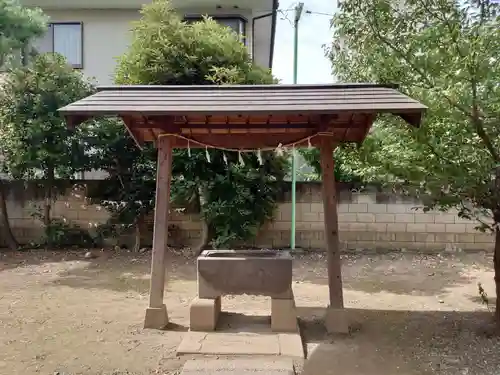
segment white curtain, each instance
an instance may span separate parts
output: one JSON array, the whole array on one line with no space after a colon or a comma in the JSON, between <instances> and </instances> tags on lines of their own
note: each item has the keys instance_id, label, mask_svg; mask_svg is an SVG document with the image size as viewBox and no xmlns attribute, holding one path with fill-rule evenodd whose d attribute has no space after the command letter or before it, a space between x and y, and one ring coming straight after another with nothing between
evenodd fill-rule
<instances>
[{"instance_id":1,"label":"white curtain","mask_svg":"<svg viewBox=\"0 0 500 375\"><path fill-rule=\"evenodd\" d=\"M243 22L238 18L217 18L216 21L220 24L224 26L228 27L232 29L239 35L243 34L244 33L243 26Z\"/></svg>"},{"instance_id":2,"label":"white curtain","mask_svg":"<svg viewBox=\"0 0 500 375\"><path fill-rule=\"evenodd\" d=\"M241 19L237 18L217 18L216 21L220 24L227 27L231 28L234 32L236 32L239 39L242 42L246 45L245 26L245 24Z\"/></svg>"},{"instance_id":3,"label":"white curtain","mask_svg":"<svg viewBox=\"0 0 500 375\"><path fill-rule=\"evenodd\" d=\"M53 24L54 31L53 48L53 52L59 53L66 57L66 58L71 65L75 67L82 67L82 24Z\"/></svg>"},{"instance_id":4,"label":"white curtain","mask_svg":"<svg viewBox=\"0 0 500 375\"><path fill-rule=\"evenodd\" d=\"M53 26L49 23L46 33L40 38L34 41L34 47L38 53L46 53L53 52Z\"/></svg>"}]
</instances>

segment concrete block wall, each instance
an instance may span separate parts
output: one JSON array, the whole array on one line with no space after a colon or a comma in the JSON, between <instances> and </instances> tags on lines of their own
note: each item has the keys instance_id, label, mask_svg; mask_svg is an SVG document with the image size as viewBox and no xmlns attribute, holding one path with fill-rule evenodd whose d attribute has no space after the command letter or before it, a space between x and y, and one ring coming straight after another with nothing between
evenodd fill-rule
<instances>
[{"instance_id":1,"label":"concrete block wall","mask_svg":"<svg viewBox=\"0 0 500 375\"><path fill-rule=\"evenodd\" d=\"M493 245L493 235L476 231L478 223L459 218L455 212L423 212L419 203L400 197L374 193L348 193L344 192L339 194L338 216L340 241L343 248L366 249L414 249L437 250L450 249L477 250L491 250ZM297 234L296 245L304 248L324 248L324 219L321 195L314 192L305 202L302 196L297 205ZM264 244L272 238L274 247L288 246L290 235L291 219L291 203L282 203L279 208L274 221L268 225L262 239Z\"/></svg>"},{"instance_id":2,"label":"concrete block wall","mask_svg":"<svg viewBox=\"0 0 500 375\"><path fill-rule=\"evenodd\" d=\"M493 246L493 235L476 232L477 223L459 218L454 212L435 212L423 213L418 202L392 194L371 192L354 193L339 186L338 197L339 229L341 244L344 248L364 249L362 248L439 250L450 249L477 250L490 250ZM324 247L324 218L320 183L298 183L297 196L296 244L301 248L320 249ZM63 218L84 228L92 228L108 219L109 215L101 206L86 204L84 191L67 190L69 192L54 204L53 216ZM8 208L13 231L21 243L36 241L42 233L42 224L31 216L34 204L41 204L40 200L30 197L16 198L11 194L8 200ZM289 193L285 193L283 199L277 210L274 220L263 227L253 245L272 248L288 247L290 242L291 208ZM177 244L188 246L197 242L201 235L201 225L196 215L186 215L173 210L170 223L176 225L180 230L176 239ZM146 233L144 245L150 244L152 232ZM152 224L152 215L148 221Z\"/></svg>"},{"instance_id":3,"label":"concrete block wall","mask_svg":"<svg viewBox=\"0 0 500 375\"><path fill-rule=\"evenodd\" d=\"M20 184L13 184L7 197L7 207L12 230L18 242L22 244L35 243L43 236L43 227L41 221L33 217L33 213L42 207L43 201L40 197L40 192L36 192L36 187L30 186L26 189ZM65 220L69 223L74 224L89 230L95 229L98 225L106 222L110 216L106 209L98 205L89 204L85 196L85 190L71 188L56 201L52 204L52 217ZM181 228L180 237L175 240L181 245L188 245L196 242L201 237L201 225L197 215L185 215L173 209L169 223ZM146 219L150 232L144 233L143 246L149 246L152 242L152 231L153 215ZM121 243L130 244L133 239L133 234L129 237L125 236L118 241ZM4 246L3 238L0 237L0 246Z\"/></svg>"},{"instance_id":4,"label":"concrete block wall","mask_svg":"<svg viewBox=\"0 0 500 375\"><path fill-rule=\"evenodd\" d=\"M353 193L344 186L338 186L338 215L341 246L346 249L372 249L457 250L491 250L493 246L493 235L479 232L475 229L479 223L459 218L455 212L443 212L435 211L424 213L421 204L417 201L393 194L370 192ZM310 182L297 184L296 229L296 246L307 249L324 249L324 217L320 183ZM288 247L290 243L291 213L292 206L288 192L278 208L273 221L262 228L254 244L261 247L275 248ZM176 225L187 230L183 238L186 244L192 243L201 237L196 217L192 215L186 222L180 214L173 218Z\"/></svg>"},{"instance_id":5,"label":"concrete block wall","mask_svg":"<svg viewBox=\"0 0 500 375\"><path fill-rule=\"evenodd\" d=\"M7 208L9 215L9 220L14 234L19 243L24 244L38 241L43 234L42 222L32 216L38 209L42 207L43 200L39 198L39 193L31 186L20 194L19 193L20 186L15 186L9 191L7 202ZM99 223L104 223L108 220L109 216L108 212L102 207L97 205L89 205L85 198L85 190L68 189L66 193L53 203L52 208L52 217L65 220L70 223L89 229L95 228Z\"/></svg>"}]
</instances>

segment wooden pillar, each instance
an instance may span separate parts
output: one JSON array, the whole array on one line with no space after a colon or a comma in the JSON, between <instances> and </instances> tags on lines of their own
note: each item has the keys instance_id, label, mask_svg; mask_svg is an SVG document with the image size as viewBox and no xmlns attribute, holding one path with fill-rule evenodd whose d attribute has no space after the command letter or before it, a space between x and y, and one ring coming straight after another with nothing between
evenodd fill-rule
<instances>
[{"instance_id":1,"label":"wooden pillar","mask_svg":"<svg viewBox=\"0 0 500 375\"><path fill-rule=\"evenodd\" d=\"M320 143L320 159L322 174L322 193L324 210L325 232L325 239L327 255L328 280L329 292L329 304L325 318L325 322L328 332L336 333L343 333L348 332L348 325L344 309L340 251L338 225L337 203L334 170L334 161L333 156L334 146L332 138L327 136L322 136Z\"/></svg>"},{"instance_id":2,"label":"wooden pillar","mask_svg":"<svg viewBox=\"0 0 500 375\"><path fill-rule=\"evenodd\" d=\"M168 226L172 161L172 136L164 136L159 138L158 143L158 154L155 207L154 216L154 226L152 256L150 291L149 306L146 311L144 326L146 328L150 328L163 329L168 323L168 315L166 307L163 301L166 269L166 256L168 236Z\"/></svg>"}]
</instances>

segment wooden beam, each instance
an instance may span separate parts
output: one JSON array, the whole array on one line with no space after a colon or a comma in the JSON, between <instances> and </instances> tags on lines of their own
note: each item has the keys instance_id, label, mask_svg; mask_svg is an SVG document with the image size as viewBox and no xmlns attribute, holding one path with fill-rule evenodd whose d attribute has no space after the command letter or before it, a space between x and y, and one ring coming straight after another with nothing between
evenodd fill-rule
<instances>
[{"instance_id":1,"label":"wooden beam","mask_svg":"<svg viewBox=\"0 0 500 375\"><path fill-rule=\"evenodd\" d=\"M182 125L178 123L167 123L174 118L168 116L160 118L163 122L157 124L149 122L142 118L133 118L126 122L129 130L136 140L143 142L156 141L156 136L160 134L178 134L192 139L188 146L193 148L200 147L204 148L206 144L218 148L245 149L254 149L276 147L279 143L286 145L314 135L318 132L332 133L335 142L361 142L365 136L374 119L374 115L346 113L341 119L333 120L328 116L321 116L321 123L305 123L295 122L284 124L275 123L267 124L255 124L237 123L221 124L189 123ZM188 142L176 136L173 147L178 148L187 148ZM311 138L311 145L319 148L319 136ZM295 147L305 147L309 144L306 139L304 142L296 144ZM198 145L195 141L201 142L203 145Z\"/></svg>"},{"instance_id":2,"label":"wooden beam","mask_svg":"<svg viewBox=\"0 0 500 375\"><path fill-rule=\"evenodd\" d=\"M166 132L176 132L176 129L185 128L235 129L244 128L272 129L291 128L312 128L317 127L319 123L327 124L331 128L344 128L349 122L340 120L336 115L329 115L312 117L304 116L202 116L133 116L133 127L140 129L147 128L153 128L160 129Z\"/></svg>"},{"instance_id":3,"label":"wooden beam","mask_svg":"<svg viewBox=\"0 0 500 375\"><path fill-rule=\"evenodd\" d=\"M376 118L376 114L365 114L364 117L365 123L366 125L361 134L361 138L359 142L361 143L364 141L368 134L370 130L372 125L374 122Z\"/></svg>"},{"instance_id":4,"label":"wooden beam","mask_svg":"<svg viewBox=\"0 0 500 375\"><path fill-rule=\"evenodd\" d=\"M149 306L146 312L145 324L145 328L152 328L163 329L168 323L168 316L165 304L163 303L165 282L167 243L168 239L168 226L172 161L173 138L170 136L164 136L159 138L157 143L158 151L158 159L156 189L156 198L154 216L154 224L152 258Z\"/></svg>"},{"instance_id":5,"label":"wooden beam","mask_svg":"<svg viewBox=\"0 0 500 375\"><path fill-rule=\"evenodd\" d=\"M203 133L198 129L195 133L194 128L190 133L186 132L182 132L182 136L193 140L189 142L189 148L205 148L204 144L220 148L241 149L261 149L271 147L276 147L280 143L284 145L289 143L296 142L315 134L309 130L291 129L287 131L283 130L272 133L256 132L227 133L222 130ZM344 138L345 134L345 129L336 129L332 132L334 143L349 142L361 143L365 132L365 128L352 128L347 134L347 138ZM155 142L158 134L174 134L156 129L136 129L134 131L141 142ZM174 136L173 148L188 148L188 142L185 140ZM314 147L320 147L319 135L311 138L311 145ZM307 139L302 142L297 143L295 147L308 147ZM201 142L203 144L199 146L195 141Z\"/></svg>"},{"instance_id":6,"label":"wooden beam","mask_svg":"<svg viewBox=\"0 0 500 375\"><path fill-rule=\"evenodd\" d=\"M320 144L320 159L322 174L322 191L324 210L325 232L325 238L327 254L328 279L329 291L329 299L330 307L340 309L344 307L343 300L340 248L339 241L338 224L337 203L334 170L334 160L333 158L334 144L330 136L322 136Z\"/></svg>"},{"instance_id":7,"label":"wooden beam","mask_svg":"<svg viewBox=\"0 0 500 375\"><path fill-rule=\"evenodd\" d=\"M195 123L189 124L168 124L152 122L145 123L141 122L137 122L132 125L133 128L140 129L146 129L153 128L172 133L181 131L179 129L225 129L229 130L238 129L262 129L271 131L277 129L319 129L312 124L304 123L274 124L257 124L253 123L239 124L234 124L230 123L224 124L199 124ZM341 123L334 123L320 131L330 131L336 129L364 128L366 124L362 124L353 122L343 122Z\"/></svg>"},{"instance_id":8,"label":"wooden beam","mask_svg":"<svg viewBox=\"0 0 500 375\"><path fill-rule=\"evenodd\" d=\"M309 129L313 126L307 123L273 124L257 124L249 122L245 124L233 124L229 123L225 124L191 124L183 125L182 128L189 129L201 129L205 128L210 129L226 129L230 130L235 129L267 129L271 130L276 129L298 129L302 128Z\"/></svg>"},{"instance_id":9,"label":"wooden beam","mask_svg":"<svg viewBox=\"0 0 500 375\"><path fill-rule=\"evenodd\" d=\"M284 129L291 128L289 129L302 128L311 128L312 126L307 123L273 124L236 123L223 123L225 124L218 123L212 124L200 123L178 124L180 123L170 124L151 122L136 122L133 126L138 129L154 128L169 132L179 131L179 129L244 129L248 128L259 129Z\"/></svg>"}]
</instances>

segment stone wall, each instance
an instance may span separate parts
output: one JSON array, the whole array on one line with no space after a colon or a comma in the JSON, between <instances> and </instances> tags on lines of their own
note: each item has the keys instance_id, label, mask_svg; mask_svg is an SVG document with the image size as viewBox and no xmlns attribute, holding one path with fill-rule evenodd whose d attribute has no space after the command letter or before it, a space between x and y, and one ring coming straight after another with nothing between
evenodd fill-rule
<instances>
[{"instance_id":1,"label":"stone wall","mask_svg":"<svg viewBox=\"0 0 500 375\"><path fill-rule=\"evenodd\" d=\"M343 186L339 186L339 222L340 238L344 248L419 249L431 250L454 249L473 250L492 249L493 239L491 235L475 231L477 224L460 218L452 212L445 213L435 212L424 213L418 209L419 203L412 200L391 194L372 192L355 193ZM323 207L321 197L321 184L313 182L298 183L297 196L297 232L296 243L298 247L314 249L324 248L323 217ZM41 223L32 217L33 205L40 201L36 193L25 191L19 196L20 188L11 188L8 201L9 214L14 232L20 242L25 243L36 240L41 233ZM86 204L83 190L72 190L54 204L54 217L60 217L86 228L92 228L106 220L108 216L106 211L98 206ZM274 221L266 225L261 231L254 245L265 247L289 247L291 221L291 206L289 194L285 192L283 202L279 205ZM173 211L170 222L180 228L177 243L189 246L200 238L200 223L195 215L184 215ZM151 243L151 231L145 234L145 244ZM152 225L152 217L148 221Z\"/></svg>"},{"instance_id":2,"label":"stone wall","mask_svg":"<svg viewBox=\"0 0 500 375\"><path fill-rule=\"evenodd\" d=\"M43 202L43 193L40 188L32 184L26 185L20 182L13 182L7 188L8 195L7 202L7 208L12 229L15 236L19 243L24 244L37 241L43 233L42 224L40 220L36 218L36 212L40 212ZM101 207L93 205L87 205L85 197L85 190L82 185L82 189L74 188L62 188L66 193L61 196L52 206L52 217L66 220L69 223L75 224L82 227L91 230L98 224L106 222L109 216L106 210Z\"/></svg>"},{"instance_id":3,"label":"stone wall","mask_svg":"<svg viewBox=\"0 0 500 375\"><path fill-rule=\"evenodd\" d=\"M338 195L338 212L340 240L344 248L421 249L433 250L452 249L474 250L491 249L493 244L493 236L479 232L475 229L479 223L459 218L454 212L423 212L420 202L392 194L373 192L354 193L340 188ZM324 248L323 205L321 195L321 185L317 183L308 183L299 185L297 196L297 246L305 248ZM291 203L286 202L281 204L276 215L274 222L269 224L258 240L263 244L271 244L276 247L285 246L289 243L289 234L291 211Z\"/></svg>"}]
</instances>

